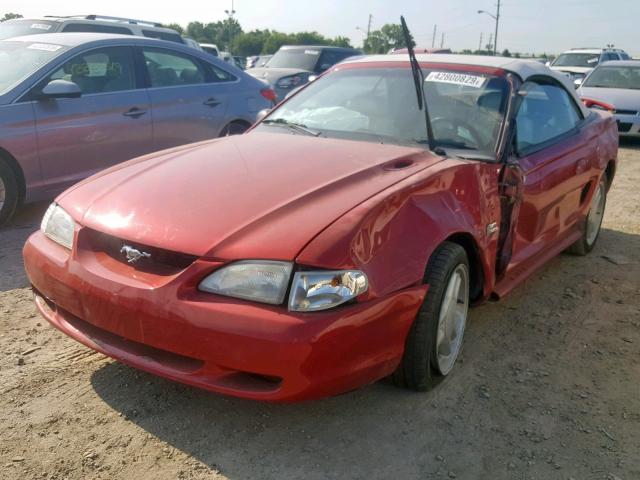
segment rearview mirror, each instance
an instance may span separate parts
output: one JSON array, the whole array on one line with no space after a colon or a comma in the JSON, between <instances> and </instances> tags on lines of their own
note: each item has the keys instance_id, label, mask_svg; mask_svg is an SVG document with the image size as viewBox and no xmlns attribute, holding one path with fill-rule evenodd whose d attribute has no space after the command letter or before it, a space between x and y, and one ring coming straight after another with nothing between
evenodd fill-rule
<instances>
[{"instance_id":1,"label":"rearview mirror","mask_svg":"<svg viewBox=\"0 0 640 480\"><path fill-rule=\"evenodd\" d=\"M321 73L329 69L332 65L330 64L322 64L319 69Z\"/></svg>"},{"instance_id":2,"label":"rearview mirror","mask_svg":"<svg viewBox=\"0 0 640 480\"><path fill-rule=\"evenodd\" d=\"M81 88L75 83L67 80L57 79L49 82L42 90L41 97L46 98L77 98L81 96Z\"/></svg>"},{"instance_id":3,"label":"rearview mirror","mask_svg":"<svg viewBox=\"0 0 640 480\"><path fill-rule=\"evenodd\" d=\"M271 110L269 109L264 109L260 111L259 111L256 118L256 123L260 122L262 120L268 115Z\"/></svg>"}]
</instances>

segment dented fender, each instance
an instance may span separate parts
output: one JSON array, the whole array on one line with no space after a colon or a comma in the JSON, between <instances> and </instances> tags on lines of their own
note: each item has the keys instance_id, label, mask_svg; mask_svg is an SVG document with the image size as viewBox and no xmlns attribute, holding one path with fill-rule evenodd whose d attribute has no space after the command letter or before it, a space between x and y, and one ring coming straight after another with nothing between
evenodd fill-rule
<instances>
[{"instance_id":1,"label":"dented fender","mask_svg":"<svg viewBox=\"0 0 640 480\"><path fill-rule=\"evenodd\" d=\"M464 237L470 240L476 253L470 261L478 265L472 265L481 276L483 285L482 297L488 296L495 281L494 274L498 232L489 225L500 225L500 210L498 186L499 164L458 159L448 159L419 172L388 188L358 205L333 223L313 239L296 258L297 263L313 267L362 270L367 274L370 286L366 296L370 298L380 297L422 282L428 260L437 247L447 239Z\"/></svg>"}]
</instances>

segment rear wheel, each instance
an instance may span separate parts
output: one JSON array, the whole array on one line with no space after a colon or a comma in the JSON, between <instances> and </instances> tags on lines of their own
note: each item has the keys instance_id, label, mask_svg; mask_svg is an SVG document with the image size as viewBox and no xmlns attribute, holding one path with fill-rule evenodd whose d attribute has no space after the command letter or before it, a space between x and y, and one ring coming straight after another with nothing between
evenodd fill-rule
<instances>
[{"instance_id":1,"label":"rear wheel","mask_svg":"<svg viewBox=\"0 0 640 480\"><path fill-rule=\"evenodd\" d=\"M12 216L18 205L19 196L17 180L13 171L1 158L0 161L0 226L4 225Z\"/></svg>"},{"instance_id":2,"label":"rear wheel","mask_svg":"<svg viewBox=\"0 0 640 480\"><path fill-rule=\"evenodd\" d=\"M223 128L219 136L222 137L243 134L249 127L249 125L243 122L232 122Z\"/></svg>"},{"instance_id":3,"label":"rear wheel","mask_svg":"<svg viewBox=\"0 0 640 480\"><path fill-rule=\"evenodd\" d=\"M430 287L407 338L404 355L400 365L393 377L395 383L400 386L420 391L428 390L436 385L451 372L460 353L469 309L470 276L469 263L465 250L459 245L451 242L444 242L434 253L429 261L424 280Z\"/></svg>"},{"instance_id":4,"label":"rear wheel","mask_svg":"<svg viewBox=\"0 0 640 480\"><path fill-rule=\"evenodd\" d=\"M598 239L606 205L607 185L607 180L606 175L603 175L593 195L589 211L583 227L582 235L578 241L577 241L567 249L568 252L577 255L583 256L589 253L594 247Z\"/></svg>"}]
</instances>

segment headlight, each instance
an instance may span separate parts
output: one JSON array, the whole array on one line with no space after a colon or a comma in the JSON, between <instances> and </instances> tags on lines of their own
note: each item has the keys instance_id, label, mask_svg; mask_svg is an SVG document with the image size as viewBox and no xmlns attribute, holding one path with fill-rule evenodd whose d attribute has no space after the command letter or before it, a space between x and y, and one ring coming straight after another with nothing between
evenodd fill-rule
<instances>
[{"instance_id":1,"label":"headlight","mask_svg":"<svg viewBox=\"0 0 640 480\"><path fill-rule=\"evenodd\" d=\"M203 291L238 298L272 304L280 304L284 301L292 269L292 263L286 262L260 260L262 261L239 261L216 271L204 279L199 285L199 289Z\"/></svg>"},{"instance_id":2,"label":"headlight","mask_svg":"<svg viewBox=\"0 0 640 480\"><path fill-rule=\"evenodd\" d=\"M368 287L368 281L366 276L363 272L354 270L346 271L321 271L297 272L294 277L289 302L289 310L305 312L323 310L337 306L346 302L365 292Z\"/></svg>"},{"instance_id":3,"label":"headlight","mask_svg":"<svg viewBox=\"0 0 640 480\"><path fill-rule=\"evenodd\" d=\"M61 207L55 203L52 203L47 210L43 218L41 225L41 231L52 240L68 249L72 249L75 226L75 222L67 212Z\"/></svg>"}]
</instances>

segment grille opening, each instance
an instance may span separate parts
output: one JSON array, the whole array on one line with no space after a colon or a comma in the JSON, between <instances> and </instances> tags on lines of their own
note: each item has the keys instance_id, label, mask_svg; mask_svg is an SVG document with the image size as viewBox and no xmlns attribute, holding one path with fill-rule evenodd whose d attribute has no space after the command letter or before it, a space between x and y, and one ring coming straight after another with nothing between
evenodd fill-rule
<instances>
[{"instance_id":1,"label":"grille opening","mask_svg":"<svg viewBox=\"0 0 640 480\"><path fill-rule=\"evenodd\" d=\"M218 379L217 384L225 387L243 391L266 392L270 392L278 390L282 383L282 378L248 372L236 371Z\"/></svg>"},{"instance_id":2,"label":"grille opening","mask_svg":"<svg viewBox=\"0 0 640 480\"><path fill-rule=\"evenodd\" d=\"M103 253L117 261L130 266L135 269L147 273L151 273L159 275L172 275L183 270L192 264L199 257L141 244L136 242L132 242L93 230L89 230L85 235L89 249L95 252ZM134 263L129 263L125 254L122 250L124 246L131 247L149 255L141 258Z\"/></svg>"},{"instance_id":3,"label":"grille opening","mask_svg":"<svg viewBox=\"0 0 640 480\"><path fill-rule=\"evenodd\" d=\"M626 133L624 132L629 132L632 126L632 123L623 122L619 122L618 125L618 131L621 132Z\"/></svg>"},{"instance_id":4,"label":"grille opening","mask_svg":"<svg viewBox=\"0 0 640 480\"><path fill-rule=\"evenodd\" d=\"M616 114L627 115L635 115L639 112L638 111L634 110L628 110L620 109L616 109L615 112Z\"/></svg>"}]
</instances>

